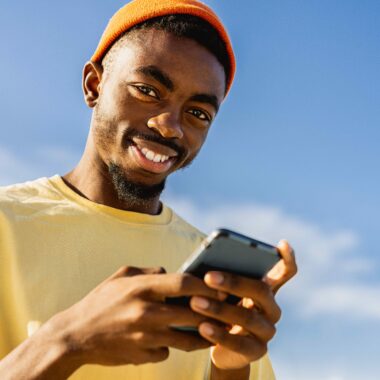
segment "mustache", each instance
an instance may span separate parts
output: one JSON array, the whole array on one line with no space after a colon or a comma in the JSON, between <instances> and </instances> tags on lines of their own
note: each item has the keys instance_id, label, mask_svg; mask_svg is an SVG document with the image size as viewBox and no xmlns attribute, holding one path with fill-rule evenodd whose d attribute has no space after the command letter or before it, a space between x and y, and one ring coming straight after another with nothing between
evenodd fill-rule
<instances>
[{"instance_id":1,"label":"mustache","mask_svg":"<svg viewBox=\"0 0 380 380\"><path fill-rule=\"evenodd\" d=\"M172 140L169 140L162 137L157 134L147 134L135 131L128 131L124 136L124 138L128 140L132 140L133 138L137 138L139 139L157 143L165 146L174 150L178 154L177 159L181 159L186 155L187 151L186 149L176 143Z\"/></svg>"}]
</instances>

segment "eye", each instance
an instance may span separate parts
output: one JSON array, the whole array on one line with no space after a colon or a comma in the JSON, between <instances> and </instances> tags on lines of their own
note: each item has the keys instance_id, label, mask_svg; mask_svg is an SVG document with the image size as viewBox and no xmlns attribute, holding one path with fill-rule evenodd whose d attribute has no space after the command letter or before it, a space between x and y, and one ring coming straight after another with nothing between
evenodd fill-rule
<instances>
[{"instance_id":1,"label":"eye","mask_svg":"<svg viewBox=\"0 0 380 380\"><path fill-rule=\"evenodd\" d=\"M155 90L151 87L144 85L135 85L134 87L139 91L145 95L158 99L159 97L157 91Z\"/></svg>"},{"instance_id":2,"label":"eye","mask_svg":"<svg viewBox=\"0 0 380 380\"><path fill-rule=\"evenodd\" d=\"M207 113L199 109L190 109L188 112L197 118L203 121L206 121L211 122L212 119L210 115Z\"/></svg>"}]
</instances>

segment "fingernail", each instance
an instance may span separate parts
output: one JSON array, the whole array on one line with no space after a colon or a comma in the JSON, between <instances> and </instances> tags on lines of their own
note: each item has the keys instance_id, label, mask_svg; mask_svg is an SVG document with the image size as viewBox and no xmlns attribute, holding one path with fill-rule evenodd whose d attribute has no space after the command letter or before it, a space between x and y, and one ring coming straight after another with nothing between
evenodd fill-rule
<instances>
[{"instance_id":1,"label":"fingernail","mask_svg":"<svg viewBox=\"0 0 380 380\"><path fill-rule=\"evenodd\" d=\"M206 335L210 335L210 336L214 334L214 329L211 325L207 323L203 323L201 326L201 331Z\"/></svg>"},{"instance_id":2,"label":"fingernail","mask_svg":"<svg viewBox=\"0 0 380 380\"><path fill-rule=\"evenodd\" d=\"M222 284L224 280L224 276L221 273L217 272L207 273L205 280L210 283L213 284L218 285Z\"/></svg>"},{"instance_id":3,"label":"fingernail","mask_svg":"<svg viewBox=\"0 0 380 380\"><path fill-rule=\"evenodd\" d=\"M208 300L204 298L200 297L194 297L193 296L192 301L193 306L198 307L196 308L204 309L208 308L210 304Z\"/></svg>"}]
</instances>

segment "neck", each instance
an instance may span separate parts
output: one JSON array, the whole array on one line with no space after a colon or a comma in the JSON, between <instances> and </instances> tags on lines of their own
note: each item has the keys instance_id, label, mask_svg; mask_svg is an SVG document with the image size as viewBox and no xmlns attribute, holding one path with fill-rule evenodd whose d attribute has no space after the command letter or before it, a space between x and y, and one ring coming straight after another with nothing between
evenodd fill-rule
<instances>
[{"instance_id":1,"label":"neck","mask_svg":"<svg viewBox=\"0 0 380 380\"><path fill-rule=\"evenodd\" d=\"M67 186L84 198L100 204L123 210L155 215L159 213L161 209L161 204L158 196L154 198L140 202L124 200L120 200L114 186L106 164L101 159L92 146L91 138L89 138L82 158L74 169L62 177Z\"/></svg>"}]
</instances>

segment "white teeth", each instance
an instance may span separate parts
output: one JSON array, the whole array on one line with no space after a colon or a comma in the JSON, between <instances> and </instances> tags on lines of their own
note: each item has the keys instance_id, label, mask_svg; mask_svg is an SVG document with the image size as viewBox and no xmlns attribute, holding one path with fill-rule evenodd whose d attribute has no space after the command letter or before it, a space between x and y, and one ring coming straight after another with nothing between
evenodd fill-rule
<instances>
[{"instance_id":1,"label":"white teeth","mask_svg":"<svg viewBox=\"0 0 380 380\"><path fill-rule=\"evenodd\" d=\"M148 160L152 161L156 163L163 162L167 161L169 158L169 156L157 154L144 147L145 148L141 148L140 150Z\"/></svg>"},{"instance_id":2,"label":"white teeth","mask_svg":"<svg viewBox=\"0 0 380 380\"><path fill-rule=\"evenodd\" d=\"M149 160L153 161L153 160L155 156L155 155L152 151L148 151L146 155L146 156Z\"/></svg>"}]
</instances>

